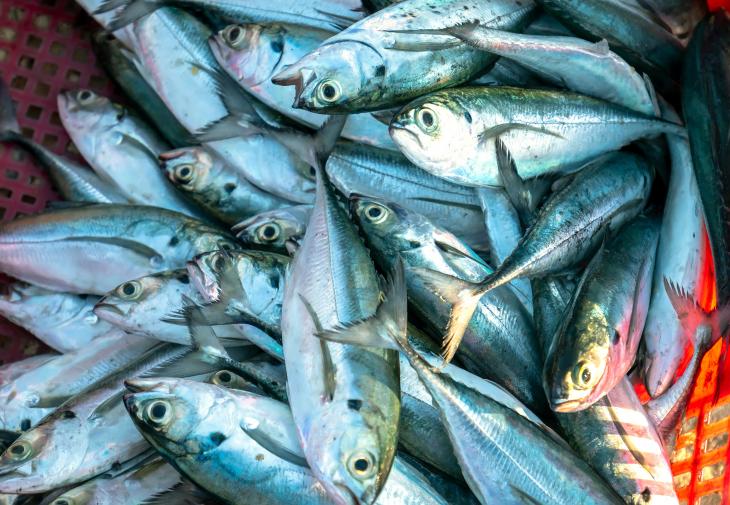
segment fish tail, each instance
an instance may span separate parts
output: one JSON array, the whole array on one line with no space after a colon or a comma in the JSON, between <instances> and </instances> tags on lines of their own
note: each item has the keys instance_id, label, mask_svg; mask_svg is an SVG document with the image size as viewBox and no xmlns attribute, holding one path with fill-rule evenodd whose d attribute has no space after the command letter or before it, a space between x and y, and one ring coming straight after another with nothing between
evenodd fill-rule
<instances>
[{"instance_id":1,"label":"fish tail","mask_svg":"<svg viewBox=\"0 0 730 505\"><path fill-rule=\"evenodd\" d=\"M9 88L6 82L0 78L0 140L5 140L14 138L16 135L20 135L20 128L17 120L15 107L11 97Z\"/></svg>"},{"instance_id":2,"label":"fish tail","mask_svg":"<svg viewBox=\"0 0 730 505\"><path fill-rule=\"evenodd\" d=\"M443 357L447 364L452 360L460 344L467 327L482 296L495 287L494 282L495 276L491 275L480 283L474 283L432 270L426 269L418 269L418 273L424 283L437 293L444 301L452 305L450 316L446 329L443 344Z\"/></svg>"},{"instance_id":3,"label":"fish tail","mask_svg":"<svg viewBox=\"0 0 730 505\"><path fill-rule=\"evenodd\" d=\"M95 12L95 14L107 12L120 8L122 8L111 21L106 28L112 32L120 29L136 21L162 7L167 2L164 0L105 0Z\"/></svg>"}]
</instances>

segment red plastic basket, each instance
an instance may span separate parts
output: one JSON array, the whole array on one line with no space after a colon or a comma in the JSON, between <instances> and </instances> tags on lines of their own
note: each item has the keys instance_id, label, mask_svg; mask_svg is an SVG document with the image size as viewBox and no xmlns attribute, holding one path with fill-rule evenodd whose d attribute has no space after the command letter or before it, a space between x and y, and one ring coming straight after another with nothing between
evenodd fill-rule
<instances>
[{"instance_id":1,"label":"red plastic basket","mask_svg":"<svg viewBox=\"0 0 730 505\"><path fill-rule=\"evenodd\" d=\"M97 64L87 35L94 27L93 23L73 0L0 0L0 72L10 85L12 96L17 103L18 119L24 133L56 152L79 159L59 120L56 104L56 96L62 89L86 87L102 93L115 94L111 83ZM677 435L672 460L675 485L682 504L709 505L730 504L730 472L725 471L730 462L728 447L730 424L730 360L728 360L718 402L713 405L721 343L717 344L704 358L695 388ZM18 215L34 213L44 208L47 202L58 198L42 168L36 165L22 150L7 144L0 144L0 219L11 219ZM0 363L13 361L39 352L45 348L28 333L0 318ZM715 305L712 261L708 259L702 278L700 300L707 309ZM730 0L708 0L709 8L730 7ZM706 246L706 258L710 257Z\"/></svg>"}]
</instances>

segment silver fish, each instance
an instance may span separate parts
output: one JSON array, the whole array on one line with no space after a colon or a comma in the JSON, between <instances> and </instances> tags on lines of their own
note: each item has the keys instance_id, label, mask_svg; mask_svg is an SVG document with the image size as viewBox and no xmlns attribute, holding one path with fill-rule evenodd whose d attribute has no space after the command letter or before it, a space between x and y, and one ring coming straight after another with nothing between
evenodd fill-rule
<instances>
[{"instance_id":1,"label":"silver fish","mask_svg":"<svg viewBox=\"0 0 730 505\"><path fill-rule=\"evenodd\" d=\"M548 352L544 369L545 390L553 410L560 412L570 412L585 409L614 388L626 375L634 364L648 310L660 223L657 218L641 216L626 224L601 247L585 270Z\"/></svg>"},{"instance_id":2,"label":"silver fish","mask_svg":"<svg viewBox=\"0 0 730 505\"><path fill-rule=\"evenodd\" d=\"M450 231L478 251L488 250L485 227L480 203L473 189L452 183L431 175L415 166L400 154L368 147L342 143L337 146L328 158L326 166L328 174L336 188L348 197L354 194L365 195L397 202L406 209L417 212Z\"/></svg>"},{"instance_id":3,"label":"silver fish","mask_svg":"<svg viewBox=\"0 0 730 505\"><path fill-rule=\"evenodd\" d=\"M241 391L228 390L211 385L174 379L134 380L128 385L135 392L124 397L128 410L146 438L187 476L205 489L229 503L240 505L255 503L265 505L293 503L326 505L333 502L308 467L299 443L297 430L291 412L285 404L272 399ZM403 461L396 459L391 473L376 503L380 505L446 505L446 501L438 495L418 472ZM354 504L358 501L351 500L344 503Z\"/></svg>"},{"instance_id":4,"label":"silver fish","mask_svg":"<svg viewBox=\"0 0 730 505\"><path fill-rule=\"evenodd\" d=\"M440 91L414 100L396 115L391 124L391 135L403 153L416 165L433 174L461 184L476 186L499 186L504 183L498 172L496 148L498 142L502 142L513 157L518 174L524 179L552 173L578 169L600 154L615 150L635 140L664 133L686 136L683 127L600 100L564 91L502 87L468 87Z\"/></svg>"},{"instance_id":5,"label":"silver fish","mask_svg":"<svg viewBox=\"0 0 730 505\"><path fill-rule=\"evenodd\" d=\"M127 334L119 330L114 330L107 335L96 339L83 348L57 357L31 370L0 387L0 430L17 431L25 431L36 425L40 420L64 402L84 389L121 368L127 366L157 343L146 338Z\"/></svg>"},{"instance_id":6,"label":"silver fish","mask_svg":"<svg viewBox=\"0 0 730 505\"><path fill-rule=\"evenodd\" d=\"M304 235L312 210L312 205L298 205L300 206L287 207L258 214L237 224L232 227L232 232L236 234L236 238L245 246L253 247L262 246L280 252L286 252L289 243L298 243Z\"/></svg>"},{"instance_id":7,"label":"silver fish","mask_svg":"<svg viewBox=\"0 0 730 505\"><path fill-rule=\"evenodd\" d=\"M170 149L167 143L134 112L92 91L84 89L59 94L57 100L60 119L76 147L98 175L113 185L132 203L155 206L179 212L200 219L205 219L205 215L177 192L159 169L158 155Z\"/></svg>"},{"instance_id":8,"label":"silver fish","mask_svg":"<svg viewBox=\"0 0 730 505\"><path fill-rule=\"evenodd\" d=\"M38 354L16 361L7 363L1 366L0 367L0 387L4 386L21 376L37 368L47 362L58 357L58 354Z\"/></svg>"},{"instance_id":9,"label":"silver fish","mask_svg":"<svg viewBox=\"0 0 730 505\"><path fill-rule=\"evenodd\" d=\"M541 276L562 271L575 265L594 252L608 231L616 229L639 213L647 200L653 179L653 170L642 158L626 153L615 153L600 158L574 175L569 183L552 195L539 211L532 226L523 237L515 250L494 272L479 283L471 283L431 270L421 270L425 281L452 305L452 311L445 340L457 345L482 295L516 278Z\"/></svg>"},{"instance_id":10,"label":"silver fish","mask_svg":"<svg viewBox=\"0 0 730 505\"><path fill-rule=\"evenodd\" d=\"M467 0L408 0L390 6L369 16L327 40L317 49L272 77L275 84L296 86L296 95L294 105L312 111L327 113L346 113L379 110L400 105L405 101L438 89L463 83L475 77L497 58L487 53L477 51L453 37L423 34L422 30L435 29L475 20L486 26L508 30L518 29L527 22L534 8L532 1L500 0L484 3ZM431 52L434 43L441 47L444 43L449 44L448 48Z\"/></svg>"},{"instance_id":11,"label":"silver fish","mask_svg":"<svg viewBox=\"0 0 730 505\"><path fill-rule=\"evenodd\" d=\"M334 33L290 25L270 24L264 25L244 24L242 25L230 25L211 38L211 49L222 68L247 91L277 111L309 127L317 129L322 126L327 116L292 107L296 92L292 88L274 85L270 79L285 67L295 63L330 37ZM341 136L350 140L387 149L398 150L388 134L387 126L368 113L350 115L342 131Z\"/></svg>"},{"instance_id":12,"label":"silver fish","mask_svg":"<svg viewBox=\"0 0 730 505\"><path fill-rule=\"evenodd\" d=\"M93 306L98 301L98 297L56 292L19 282L15 282L5 287L6 292L0 296L0 314L27 330L48 346L62 353L69 352L86 346L94 339L109 332L114 326L98 319L93 312Z\"/></svg>"},{"instance_id":13,"label":"silver fish","mask_svg":"<svg viewBox=\"0 0 730 505\"><path fill-rule=\"evenodd\" d=\"M4 223L0 228L0 270L19 279L50 289L79 293L104 294L124 281L164 270L184 267L187 260L201 252L222 248L233 248L236 244L229 235L184 215L158 208L126 205L95 204L54 210ZM63 268L48 267L58 262L62 258Z\"/></svg>"},{"instance_id":14,"label":"silver fish","mask_svg":"<svg viewBox=\"0 0 730 505\"><path fill-rule=\"evenodd\" d=\"M668 142L671 159L671 174L667 191L654 275L651 299L643 336L644 347L643 376L647 390L652 397L660 395L669 387L683 356L686 345L685 335L663 285L664 277L679 283L690 293L694 293L698 285L702 261L702 244L704 217L697 183L693 169L689 143L687 139L669 136ZM670 112L670 119L677 116Z\"/></svg>"}]
</instances>

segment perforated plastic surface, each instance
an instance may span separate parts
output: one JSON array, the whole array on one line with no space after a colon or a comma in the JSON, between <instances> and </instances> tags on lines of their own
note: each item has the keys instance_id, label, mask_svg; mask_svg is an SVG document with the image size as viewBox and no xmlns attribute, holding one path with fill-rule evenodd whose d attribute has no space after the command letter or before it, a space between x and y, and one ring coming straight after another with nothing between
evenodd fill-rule
<instances>
[{"instance_id":1,"label":"perforated plastic surface","mask_svg":"<svg viewBox=\"0 0 730 505\"><path fill-rule=\"evenodd\" d=\"M112 85L97 65L87 36L96 26L72 0L0 0L0 73L10 84L12 96L17 103L19 121L24 133L58 153L78 158L60 123L56 106L56 94L63 89L85 87L107 94L113 92ZM704 358L697 383L676 439L675 448L671 458L676 488L682 504L703 505L717 505L730 502L730 472L725 471L730 462L728 443L730 424L730 359L725 365L727 372L720 387L720 400L713 405L721 346L719 342ZM47 202L58 198L41 167L37 166L23 151L8 144L0 144L0 219L6 220L22 214L29 214L41 210ZM25 332L0 318L0 364L38 353L44 347ZM714 306L714 285L711 261L706 261L700 298L702 305L708 308ZM730 7L730 0L709 0L710 8Z\"/></svg>"}]
</instances>

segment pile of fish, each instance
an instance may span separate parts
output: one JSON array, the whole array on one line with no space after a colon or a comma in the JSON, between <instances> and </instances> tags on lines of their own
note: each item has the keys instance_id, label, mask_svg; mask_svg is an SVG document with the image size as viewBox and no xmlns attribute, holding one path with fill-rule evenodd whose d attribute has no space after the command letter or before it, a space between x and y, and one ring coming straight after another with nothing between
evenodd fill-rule
<instances>
[{"instance_id":1,"label":"pile of fish","mask_svg":"<svg viewBox=\"0 0 730 505\"><path fill-rule=\"evenodd\" d=\"M348 505L509 504L678 504L667 454L704 355L730 326L730 18L724 11L708 15L700 0L370 0L103 0L78 0L105 30L92 37L100 60L127 98L125 106L83 88L58 95L59 118L88 167L51 152L21 134L7 87L0 88L0 138L26 149L46 168L64 202L0 225L0 271L14 278L0 294L0 312L57 351L0 367L0 504L332 504ZM717 280L717 309L701 305L704 234L708 230ZM651 399L643 404L635 390L643 383Z\"/></svg>"}]
</instances>

